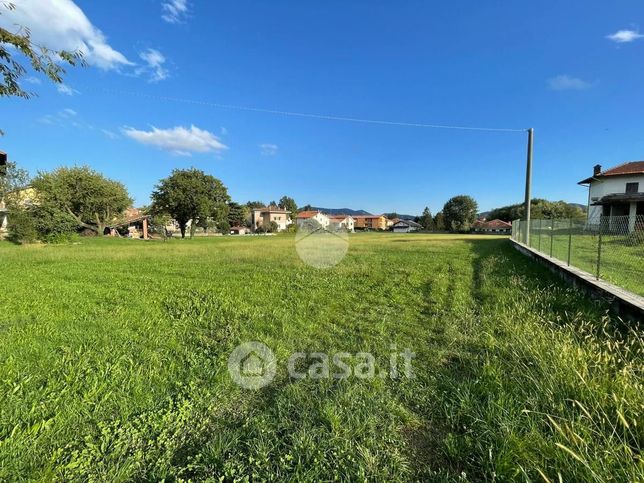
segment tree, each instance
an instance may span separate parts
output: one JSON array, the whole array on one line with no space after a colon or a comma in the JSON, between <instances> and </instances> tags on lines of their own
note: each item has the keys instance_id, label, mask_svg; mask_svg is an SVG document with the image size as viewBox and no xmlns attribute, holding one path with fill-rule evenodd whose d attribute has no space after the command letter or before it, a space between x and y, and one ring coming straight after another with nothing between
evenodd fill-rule
<instances>
[{"instance_id":1,"label":"tree","mask_svg":"<svg viewBox=\"0 0 644 483\"><path fill-rule=\"evenodd\" d=\"M423 226L423 229L429 231L434 229L434 221L430 211L428 207L425 207L420 218L418 222Z\"/></svg>"},{"instance_id":2,"label":"tree","mask_svg":"<svg viewBox=\"0 0 644 483\"><path fill-rule=\"evenodd\" d=\"M531 200L531 215L534 219L569 218L577 219L584 218L586 214L585 210L578 205L567 203L563 201L552 201L536 198ZM518 203L494 209L488 214L488 219L499 219L509 222L518 219L524 219L524 203Z\"/></svg>"},{"instance_id":3,"label":"tree","mask_svg":"<svg viewBox=\"0 0 644 483\"><path fill-rule=\"evenodd\" d=\"M62 63L74 66L78 64L85 65L81 51L71 52L63 50L56 51L34 43L31 38L30 31L26 28L18 26L16 32L12 32L0 27L0 97L19 97L27 99L35 94L23 90L19 81L27 73L27 68L16 59L17 55L21 54L28 62L34 72L43 74L55 83L61 83L66 72ZM14 4L7 2L0 2L0 7L10 11L16 8Z\"/></svg>"},{"instance_id":4,"label":"tree","mask_svg":"<svg viewBox=\"0 0 644 483\"><path fill-rule=\"evenodd\" d=\"M453 231L468 231L476 218L478 207L477 203L472 197L465 195L460 195L452 198L443 206L443 213L445 220L446 229Z\"/></svg>"},{"instance_id":5,"label":"tree","mask_svg":"<svg viewBox=\"0 0 644 483\"><path fill-rule=\"evenodd\" d=\"M227 205L229 210L227 219L229 226L244 226L246 222L247 215L245 207L235 202L231 202Z\"/></svg>"},{"instance_id":6,"label":"tree","mask_svg":"<svg viewBox=\"0 0 644 483\"><path fill-rule=\"evenodd\" d=\"M260 208L267 206L262 202L260 201L248 201L246 204L246 205L249 209Z\"/></svg>"},{"instance_id":7,"label":"tree","mask_svg":"<svg viewBox=\"0 0 644 483\"><path fill-rule=\"evenodd\" d=\"M30 178L27 171L17 166L15 162L8 161L6 165L1 168L0 175L0 200L7 199L8 194L22 188L26 187L29 183Z\"/></svg>"},{"instance_id":8,"label":"tree","mask_svg":"<svg viewBox=\"0 0 644 483\"><path fill-rule=\"evenodd\" d=\"M221 219L222 206L229 202L230 198L226 188L220 180L197 169L193 168L182 170L174 169L169 177L161 180L152 193L152 212L157 213L166 213L172 216L179 225L182 238L185 238L186 226L189 221L193 220L190 227L194 227L201 220L206 220L210 217L216 220Z\"/></svg>"},{"instance_id":9,"label":"tree","mask_svg":"<svg viewBox=\"0 0 644 483\"><path fill-rule=\"evenodd\" d=\"M132 201L125 187L122 183L107 178L87 166L70 168L62 167L48 173L39 173L31 185L35 190L37 198L37 204L50 210L58 210L72 216L80 227L102 234L107 225L122 215L125 209L131 206Z\"/></svg>"},{"instance_id":10,"label":"tree","mask_svg":"<svg viewBox=\"0 0 644 483\"><path fill-rule=\"evenodd\" d=\"M446 229L444 215L442 211L440 211L435 215L434 220L434 225L435 229L439 231L443 231Z\"/></svg>"},{"instance_id":11,"label":"tree","mask_svg":"<svg viewBox=\"0 0 644 483\"><path fill-rule=\"evenodd\" d=\"M297 205L294 199L290 197L286 196L282 196L282 198L280 198L278 206L282 209L285 210L290 211L293 215L297 214Z\"/></svg>"}]
</instances>

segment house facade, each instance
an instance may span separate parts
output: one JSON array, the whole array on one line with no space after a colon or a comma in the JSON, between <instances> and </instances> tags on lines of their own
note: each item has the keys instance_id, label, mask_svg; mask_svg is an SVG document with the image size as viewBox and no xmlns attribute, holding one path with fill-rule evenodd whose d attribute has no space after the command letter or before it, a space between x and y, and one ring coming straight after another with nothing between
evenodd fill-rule
<instances>
[{"instance_id":1,"label":"house facade","mask_svg":"<svg viewBox=\"0 0 644 483\"><path fill-rule=\"evenodd\" d=\"M501 234L507 235L511 234L512 228L511 223L506 222L499 219L489 220L489 221L482 219L483 220L478 220L473 224L472 231L476 233Z\"/></svg>"},{"instance_id":2,"label":"house facade","mask_svg":"<svg viewBox=\"0 0 644 483\"><path fill-rule=\"evenodd\" d=\"M320 211L303 211L298 213L296 218L296 222L298 226L302 226L307 223L309 223L313 220L320 224L322 228L327 228L331 222L330 217Z\"/></svg>"},{"instance_id":3,"label":"house facade","mask_svg":"<svg viewBox=\"0 0 644 483\"><path fill-rule=\"evenodd\" d=\"M28 186L24 188L8 192L6 196L12 203L23 207L27 207L35 205L38 203L37 194L34 188ZM0 199L0 233L4 234L7 230L9 221L8 220L8 212L5 199Z\"/></svg>"},{"instance_id":4,"label":"house facade","mask_svg":"<svg viewBox=\"0 0 644 483\"><path fill-rule=\"evenodd\" d=\"M330 215L329 218L331 226L338 228L344 229L350 232L354 232L355 228L355 222L353 217L349 215Z\"/></svg>"},{"instance_id":5,"label":"house facade","mask_svg":"<svg viewBox=\"0 0 644 483\"><path fill-rule=\"evenodd\" d=\"M289 224L291 224L290 211L282 209L276 206L270 206L266 207L258 208L252 210L251 219L251 223L252 231L256 231L260 226L268 226L273 222L277 223L278 231L286 230Z\"/></svg>"},{"instance_id":6,"label":"house facade","mask_svg":"<svg viewBox=\"0 0 644 483\"><path fill-rule=\"evenodd\" d=\"M392 226L392 231L396 233L408 233L418 231L422 229L422 225L411 220L406 220L398 219Z\"/></svg>"},{"instance_id":7,"label":"house facade","mask_svg":"<svg viewBox=\"0 0 644 483\"><path fill-rule=\"evenodd\" d=\"M363 215L354 217L355 222L354 225L356 230L381 230L383 231L387 229L387 218L383 215Z\"/></svg>"},{"instance_id":8,"label":"house facade","mask_svg":"<svg viewBox=\"0 0 644 483\"><path fill-rule=\"evenodd\" d=\"M588 222L599 222L601 216L608 216L611 220L615 218L615 224L620 219L614 217L625 217L622 219L628 221L628 231L635 230L638 216L644 217L644 160L625 163L603 171L601 165L594 166L593 175L579 182L583 186L588 186Z\"/></svg>"}]
</instances>

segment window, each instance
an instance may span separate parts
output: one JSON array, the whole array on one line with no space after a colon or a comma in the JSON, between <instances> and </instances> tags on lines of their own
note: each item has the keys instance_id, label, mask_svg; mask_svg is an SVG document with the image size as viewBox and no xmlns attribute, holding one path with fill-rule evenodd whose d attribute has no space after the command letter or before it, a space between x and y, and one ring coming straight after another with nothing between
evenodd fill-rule
<instances>
[{"instance_id":1,"label":"window","mask_svg":"<svg viewBox=\"0 0 644 483\"><path fill-rule=\"evenodd\" d=\"M638 193L639 191L639 183L637 182L629 182L631 183L626 183L626 188L625 193Z\"/></svg>"}]
</instances>

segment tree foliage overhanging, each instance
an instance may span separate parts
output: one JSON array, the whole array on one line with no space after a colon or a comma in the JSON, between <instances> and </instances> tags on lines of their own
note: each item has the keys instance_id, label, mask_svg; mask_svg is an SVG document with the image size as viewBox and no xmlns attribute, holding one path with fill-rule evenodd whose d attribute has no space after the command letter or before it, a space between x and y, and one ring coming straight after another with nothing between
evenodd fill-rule
<instances>
[{"instance_id":1,"label":"tree foliage overhanging","mask_svg":"<svg viewBox=\"0 0 644 483\"><path fill-rule=\"evenodd\" d=\"M62 50L53 50L32 41L29 29L19 26L16 32L12 32L0 27L0 97L19 97L27 99L35 95L21 88L20 80L27 72L27 67L15 58L20 55L25 59L34 72L42 74L55 83L62 83L65 70L62 64L67 64L72 66L85 64L81 50L73 52ZM13 10L17 7L13 3L0 1L0 16L3 13L1 9Z\"/></svg>"}]
</instances>

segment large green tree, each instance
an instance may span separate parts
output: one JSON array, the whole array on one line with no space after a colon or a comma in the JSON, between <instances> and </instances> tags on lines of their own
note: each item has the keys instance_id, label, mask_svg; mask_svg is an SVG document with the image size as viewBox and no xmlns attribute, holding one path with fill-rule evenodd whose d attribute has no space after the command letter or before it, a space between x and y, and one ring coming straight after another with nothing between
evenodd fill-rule
<instances>
[{"instance_id":1,"label":"large green tree","mask_svg":"<svg viewBox=\"0 0 644 483\"><path fill-rule=\"evenodd\" d=\"M434 221L431 213L429 209L429 207L425 207L420 218L419 219L418 223L422 225L424 230L425 230L429 231L434 229Z\"/></svg>"},{"instance_id":2,"label":"large green tree","mask_svg":"<svg viewBox=\"0 0 644 483\"><path fill-rule=\"evenodd\" d=\"M70 215L77 221L79 226L93 231L101 235L106 226L121 216L126 208L131 206L132 201L125 186L121 183L108 178L86 166L70 168L62 167L50 172L40 172L30 185L36 190L36 203L51 210L58 210Z\"/></svg>"},{"instance_id":3,"label":"large green tree","mask_svg":"<svg viewBox=\"0 0 644 483\"><path fill-rule=\"evenodd\" d=\"M191 219L193 227L211 217L216 222L222 219L223 208L230 200L227 189L220 180L197 169L174 170L169 177L161 180L152 193L152 206L153 212L170 214L179 224L182 238L185 238L187 224Z\"/></svg>"},{"instance_id":4,"label":"large green tree","mask_svg":"<svg viewBox=\"0 0 644 483\"><path fill-rule=\"evenodd\" d=\"M230 226L245 226L246 220L248 213L248 209L240 204L235 202L230 202L228 205L228 222Z\"/></svg>"},{"instance_id":5,"label":"large green tree","mask_svg":"<svg viewBox=\"0 0 644 483\"><path fill-rule=\"evenodd\" d=\"M282 196L279 201L278 205L281 209L290 211L292 215L296 216L298 207L294 199L290 197L286 196Z\"/></svg>"},{"instance_id":6,"label":"large green tree","mask_svg":"<svg viewBox=\"0 0 644 483\"><path fill-rule=\"evenodd\" d=\"M468 231L476 219L478 206L475 200L471 197L467 195L459 195L452 198L446 202L442 210L444 215L446 228L451 231Z\"/></svg>"},{"instance_id":7,"label":"large green tree","mask_svg":"<svg viewBox=\"0 0 644 483\"><path fill-rule=\"evenodd\" d=\"M53 50L33 42L28 28L17 25L13 32L0 27L0 97L17 97L28 98L32 97L34 93L23 90L20 84L20 80L27 72L27 67L19 60L21 55L34 72L42 74L55 83L62 83L65 72L63 64L71 65L84 64L81 51L72 52L63 50ZM15 4L5 1L0 1L0 15L16 8Z\"/></svg>"},{"instance_id":8,"label":"large green tree","mask_svg":"<svg viewBox=\"0 0 644 483\"><path fill-rule=\"evenodd\" d=\"M442 211L439 211L435 216L433 222L434 220L434 225L435 229L439 231L443 231L446 229L444 215Z\"/></svg>"}]
</instances>

